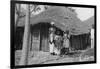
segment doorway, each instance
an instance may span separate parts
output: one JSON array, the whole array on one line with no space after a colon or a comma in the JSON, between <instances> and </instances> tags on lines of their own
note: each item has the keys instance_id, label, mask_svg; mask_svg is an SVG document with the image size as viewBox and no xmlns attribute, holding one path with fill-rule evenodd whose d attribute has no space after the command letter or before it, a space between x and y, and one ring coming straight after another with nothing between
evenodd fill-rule
<instances>
[{"instance_id":1,"label":"doorway","mask_svg":"<svg viewBox=\"0 0 100 69\"><path fill-rule=\"evenodd\" d=\"M32 37L32 45L31 49L35 51L40 51L49 52L49 42L48 44L49 31L50 24L48 23L40 23L36 24L31 27Z\"/></svg>"},{"instance_id":2,"label":"doorway","mask_svg":"<svg viewBox=\"0 0 100 69\"><path fill-rule=\"evenodd\" d=\"M48 23L40 23L40 50L47 52L49 52L49 44L48 40L49 36L49 30L50 24Z\"/></svg>"},{"instance_id":3,"label":"doorway","mask_svg":"<svg viewBox=\"0 0 100 69\"><path fill-rule=\"evenodd\" d=\"M36 24L32 26L31 31L32 29L32 50L39 51L49 52L49 40L48 42L49 38L49 28L51 27L50 23L45 23L41 22L41 23ZM55 26L54 26L57 32L58 31L59 31L61 36L63 36L63 31L58 28ZM56 32L55 33L56 35Z\"/></svg>"}]
</instances>

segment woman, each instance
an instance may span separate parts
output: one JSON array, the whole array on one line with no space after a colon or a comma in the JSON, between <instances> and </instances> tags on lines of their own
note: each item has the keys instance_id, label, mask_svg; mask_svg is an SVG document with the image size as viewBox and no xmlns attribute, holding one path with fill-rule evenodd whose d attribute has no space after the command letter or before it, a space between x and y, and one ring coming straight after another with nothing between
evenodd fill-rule
<instances>
[{"instance_id":1,"label":"woman","mask_svg":"<svg viewBox=\"0 0 100 69\"><path fill-rule=\"evenodd\" d=\"M56 36L55 34L54 45L55 43L54 51L56 55L60 55L60 51L62 46L63 46L62 37L60 36L60 32L57 32Z\"/></svg>"},{"instance_id":2,"label":"woman","mask_svg":"<svg viewBox=\"0 0 100 69\"><path fill-rule=\"evenodd\" d=\"M67 31L68 32L64 32L63 41L63 48L61 50L61 55L68 54L69 52L69 32Z\"/></svg>"}]
</instances>

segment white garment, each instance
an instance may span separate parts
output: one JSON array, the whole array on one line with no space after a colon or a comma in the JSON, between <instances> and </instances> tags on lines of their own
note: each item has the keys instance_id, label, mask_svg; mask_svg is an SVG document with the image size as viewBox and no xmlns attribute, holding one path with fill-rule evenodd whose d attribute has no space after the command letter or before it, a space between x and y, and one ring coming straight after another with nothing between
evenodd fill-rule
<instances>
[{"instance_id":1,"label":"white garment","mask_svg":"<svg viewBox=\"0 0 100 69\"><path fill-rule=\"evenodd\" d=\"M54 45L54 43L50 44L49 42L49 45L50 53L54 53L58 55L60 54L60 50L57 49Z\"/></svg>"},{"instance_id":2,"label":"white garment","mask_svg":"<svg viewBox=\"0 0 100 69\"><path fill-rule=\"evenodd\" d=\"M91 39L94 39L94 29L91 29Z\"/></svg>"},{"instance_id":3,"label":"white garment","mask_svg":"<svg viewBox=\"0 0 100 69\"><path fill-rule=\"evenodd\" d=\"M58 55L60 54L60 50L58 50L55 46L54 49L54 53Z\"/></svg>"},{"instance_id":4,"label":"white garment","mask_svg":"<svg viewBox=\"0 0 100 69\"><path fill-rule=\"evenodd\" d=\"M50 34L50 41L52 42L54 38L54 34Z\"/></svg>"},{"instance_id":5,"label":"white garment","mask_svg":"<svg viewBox=\"0 0 100 69\"><path fill-rule=\"evenodd\" d=\"M55 35L54 40L58 40L59 36L57 35Z\"/></svg>"},{"instance_id":6,"label":"white garment","mask_svg":"<svg viewBox=\"0 0 100 69\"><path fill-rule=\"evenodd\" d=\"M49 45L49 52L52 53L54 52L54 44L53 40L54 38L54 34L50 34L49 37L50 40ZM50 44L50 42L51 42L51 43Z\"/></svg>"},{"instance_id":7,"label":"white garment","mask_svg":"<svg viewBox=\"0 0 100 69\"><path fill-rule=\"evenodd\" d=\"M94 29L91 29L91 48L94 48Z\"/></svg>"},{"instance_id":8,"label":"white garment","mask_svg":"<svg viewBox=\"0 0 100 69\"><path fill-rule=\"evenodd\" d=\"M50 44L49 42L49 49L50 53L53 53L54 51L54 43Z\"/></svg>"}]
</instances>

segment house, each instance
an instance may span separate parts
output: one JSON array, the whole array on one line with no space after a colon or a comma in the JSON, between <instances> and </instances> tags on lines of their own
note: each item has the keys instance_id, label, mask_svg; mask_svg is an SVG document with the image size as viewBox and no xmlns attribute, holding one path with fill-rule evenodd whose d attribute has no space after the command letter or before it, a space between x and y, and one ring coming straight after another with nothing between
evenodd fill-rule
<instances>
[{"instance_id":1,"label":"house","mask_svg":"<svg viewBox=\"0 0 100 69\"><path fill-rule=\"evenodd\" d=\"M52 22L56 23L54 25L54 27L62 33L67 30L69 30L69 31L71 35L71 40L70 38L71 46L72 47L74 47L76 49L82 49L87 46L85 41L88 36L85 34L87 34L90 32L86 30L88 29L83 30L83 26L81 26L82 23L80 19L77 18L77 14L74 12L65 7L61 7L55 6L56 7L52 7L45 11L40 13L41 14L35 15L36 16L30 18L30 31L31 29L30 34L31 32L30 36L31 34L30 39L30 50L40 51L40 50L48 52L49 50L48 38L49 36L48 37L49 33L49 28L51 27L50 23ZM16 39L16 44L18 44L16 48L18 48L18 46L21 50L21 47L20 47L22 44L23 37L24 27L24 18L20 19L20 20L17 26ZM81 40L83 41L80 41Z\"/></svg>"}]
</instances>

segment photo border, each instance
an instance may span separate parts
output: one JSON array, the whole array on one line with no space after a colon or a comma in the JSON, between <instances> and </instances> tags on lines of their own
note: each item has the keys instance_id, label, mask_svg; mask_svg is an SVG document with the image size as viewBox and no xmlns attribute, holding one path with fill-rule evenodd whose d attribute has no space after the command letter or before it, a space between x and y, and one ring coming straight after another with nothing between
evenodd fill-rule
<instances>
[{"instance_id":1,"label":"photo border","mask_svg":"<svg viewBox=\"0 0 100 69\"><path fill-rule=\"evenodd\" d=\"M92 64L97 62L97 52L96 45L97 47L96 43L97 44L96 40L97 36L96 38L97 34L96 31L97 31L96 27L97 28L96 18L97 20L96 15L97 11L95 10L97 10L96 5L89 5L75 4L60 3L45 2L41 2L31 1L14 1L16 0L12 1L12 0L10 2L10 16L11 14L10 19L10 66L12 69L15 68L26 68L37 67L41 67L56 66L68 65L72 65L87 64ZM27 65L15 66L15 53L14 46L15 40L14 42L15 38L14 39L15 32L14 34L15 30L14 32L15 28L14 27L15 18L15 14L14 16L15 12L15 5L16 3L23 4L34 4L45 5L49 5L62 6L77 7L92 8L94 8L94 21L95 25L94 23L95 27L95 37L94 41L95 39L94 43L95 41L94 55L94 61L89 61L79 62L75 62L63 63L59 63L45 64L41 64L31 65Z\"/></svg>"}]
</instances>

